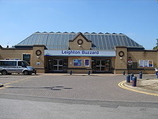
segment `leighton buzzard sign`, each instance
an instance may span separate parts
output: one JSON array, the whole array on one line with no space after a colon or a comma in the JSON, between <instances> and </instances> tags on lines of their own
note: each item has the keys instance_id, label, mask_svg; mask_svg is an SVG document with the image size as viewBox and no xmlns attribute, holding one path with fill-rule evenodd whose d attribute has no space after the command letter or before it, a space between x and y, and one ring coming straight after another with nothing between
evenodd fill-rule
<instances>
[{"instance_id":1,"label":"leighton buzzard sign","mask_svg":"<svg viewBox=\"0 0 158 119\"><path fill-rule=\"evenodd\" d=\"M94 50L91 51L87 50L89 51L85 50L62 50L62 52L60 53L65 54L71 55L76 54L74 55L79 54L84 55L85 54L89 54L87 55L92 54L99 54L99 51L92 51Z\"/></svg>"},{"instance_id":2,"label":"leighton buzzard sign","mask_svg":"<svg viewBox=\"0 0 158 119\"><path fill-rule=\"evenodd\" d=\"M115 51L106 51L92 50L45 50L45 56L94 56L98 57L96 56L105 57L112 57L116 56L116 55Z\"/></svg>"}]
</instances>

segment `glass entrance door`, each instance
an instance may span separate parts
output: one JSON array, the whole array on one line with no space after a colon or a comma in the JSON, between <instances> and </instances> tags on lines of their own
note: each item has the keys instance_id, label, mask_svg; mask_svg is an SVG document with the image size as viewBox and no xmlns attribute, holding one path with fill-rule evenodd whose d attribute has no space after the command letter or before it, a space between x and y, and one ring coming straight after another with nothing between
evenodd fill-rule
<instances>
[{"instance_id":1,"label":"glass entrance door","mask_svg":"<svg viewBox=\"0 0 158 119\"><path fill-rule=\"evenodd\" d=\"M63 69L63 60L61 59L54 59L53 62L53 70L56 71L62 71Z\"/></svg>"},{"instance_id":2,"label":"glass entrance door","mask_svg":"<svg viewBox=\"0 0 158 119\"><path fill-rule=\"evenodd\" d=\"M105 70L105 60L96 60L96 71L100 71L100 72Z\"/></svg>"},{"instance_id":3,"label":"glass entrance door","mask_svg":"<svg viewBox=\"0 0 158 119\"><path fill-rule=\"evenodd\" d=\"M58 59L50 58L48 61L48 72L66 72L67 70L68 64L68 60L66 59Z\"/></svg>"},{"instance_id":4,"label":"glass entrance door","mask_svg":"<svg viewBox=\"0 0 158 119\"><path fill-rule=\"evenodd\" d=\"M111 72L111 60L109 59L95 59L94 61L93 59L92 65L93 71L96 72Z\"/></svg>"}]
</instances>

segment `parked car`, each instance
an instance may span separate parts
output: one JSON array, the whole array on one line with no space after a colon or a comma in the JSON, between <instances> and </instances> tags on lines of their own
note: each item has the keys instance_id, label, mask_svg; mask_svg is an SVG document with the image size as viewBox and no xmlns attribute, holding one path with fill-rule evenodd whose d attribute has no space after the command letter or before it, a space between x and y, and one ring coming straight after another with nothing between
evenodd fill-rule
<instances>
[{"instance_id":1,"label":"parked car","mask_svg":"<svg viewBox=\"0 0 158 119\"><path fill-rule=\"evenodd\" d=\"M32 75L32 73L35 73L36 75L36 70L31 66L29 66L29 65L26 61L22 60L0 60L0 73L3 75L15 73L23 73L25 75Z\"/></svg>"}]
</instances>

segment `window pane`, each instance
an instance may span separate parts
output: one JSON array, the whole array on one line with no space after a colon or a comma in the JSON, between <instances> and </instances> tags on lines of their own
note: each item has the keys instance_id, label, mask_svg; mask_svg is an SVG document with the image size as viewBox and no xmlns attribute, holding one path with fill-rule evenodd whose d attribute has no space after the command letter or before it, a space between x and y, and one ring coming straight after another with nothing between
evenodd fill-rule
<instances>
[{"instance_id":1,"label":"window pane","mask_svg":"<svg viewBox=\"0 0 158 119\"><path fill-rule=\"evenodd\" d=\"M30 63L31 55L29 54L23 54L23 60L27 61L30 65Z\"/></svg>"}]
</instances>

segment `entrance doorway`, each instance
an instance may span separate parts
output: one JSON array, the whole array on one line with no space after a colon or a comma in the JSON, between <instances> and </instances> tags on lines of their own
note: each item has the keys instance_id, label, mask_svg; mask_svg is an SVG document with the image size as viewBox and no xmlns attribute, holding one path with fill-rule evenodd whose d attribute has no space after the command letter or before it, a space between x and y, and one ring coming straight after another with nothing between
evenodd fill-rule
<instances>
[{"instance_id":1,"label":"entrance doorway","mask_svg":"<svg viewBox=\"0 0 158 119\"><path fill-rule=\"evenodd\" d=\"M92 66L93 72L111 72L111 59L94 59L92 62Z\"/></svg>"},{"instance_id":2,"label":"entrance doorway","mask_svg":"<svg viewBox=\"0 0 158 119\"><path fill-rule=\"evenodd\" d=\"M67 72L68 64L68 60L66 59L60 59L52 58L50 57L47 61L48 71L46 72Z\"/></svg>"},{"instance_id":3,"label":"entrance doorway","mask_svg":"<svg viewBox=\"0 0 158 119\"><path fill-rule=\"evenodd\" d=\"M63 71L63 64L64 64L62 59L54 59L53 62L53 70L56 71Z\"/></svg>"}]
</instances>

